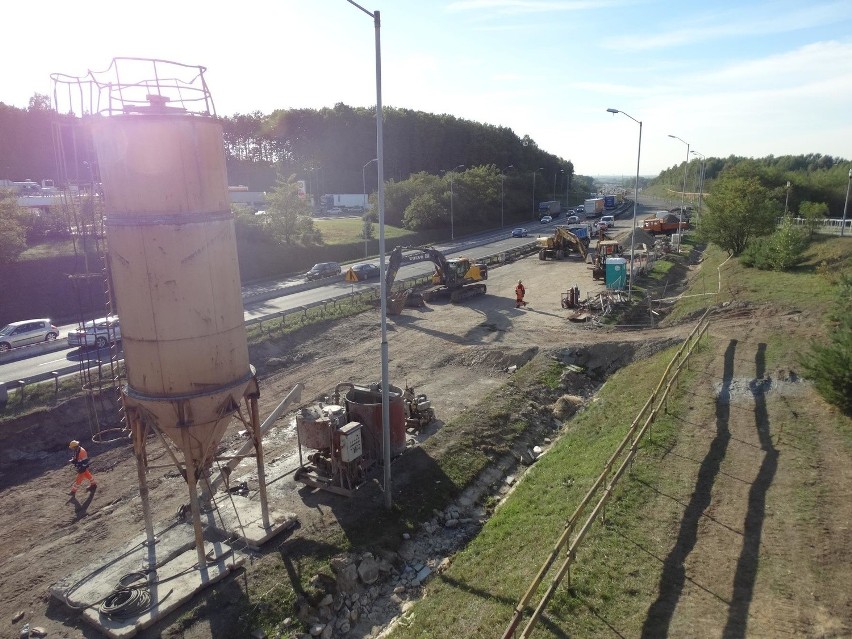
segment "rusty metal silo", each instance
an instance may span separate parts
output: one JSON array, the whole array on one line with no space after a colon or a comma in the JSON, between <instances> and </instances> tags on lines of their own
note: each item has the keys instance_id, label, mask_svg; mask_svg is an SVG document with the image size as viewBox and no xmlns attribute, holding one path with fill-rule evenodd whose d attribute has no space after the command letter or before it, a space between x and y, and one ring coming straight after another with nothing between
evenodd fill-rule
<instances>
[{"instance_id":1,"label":"rusty metal silo","mask_svg":"<svg viewBox=\"0 0 852 639\"><path fill-rule=\"evenodd\" d=\"M110 267L127 368L127 398L155 419L158 427L189 454L195 467L208 467L218 444L252 377L245 334L233 218L229 203L221 126L214 119L171 109L156 95L147 106L134 108L132 112L93 120L93 136L104 187Z\"/></svg>"},{"instance_id":2,"label":"rusty metal silo","mask_svg":"<svg viewBox=\"0 0 852 639\"><path fill-rule=\"evenodd\" d=\"M153 538L144 477L146 434L153 431L166 435L182 453L183 460L174 459L188 482L200 564L205 562L196 487L211 465L229 423L245 399L247 415L240 417L255 439L264 523L268 526L257 401L258 387L248 356L233 217L228 191L222 128L212 109L212 101L203 77L204 69L166 61L118 58L106 72L81 78L57 77L57 84L73 89L85 84L95 101L81 107L91 130L103 190L112 299L120 319L127 382L122 392L136 454L149 538Z\"/></svg>"}]
</instances>

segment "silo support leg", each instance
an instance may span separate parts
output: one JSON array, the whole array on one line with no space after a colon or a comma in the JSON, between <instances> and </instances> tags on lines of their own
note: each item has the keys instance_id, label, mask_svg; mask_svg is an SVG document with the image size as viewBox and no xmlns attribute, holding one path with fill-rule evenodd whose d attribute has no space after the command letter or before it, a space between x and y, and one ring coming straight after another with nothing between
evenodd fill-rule
<instances>
[{"instance_id":1,"label":"silo support leg","mask_svg":"<svg viewBox=\"0 0 852 639\"><path fill-rule=\"evenodd\" d=\"M249 398L252 435L256 451L257 466L258 470L259 496L261 504L262 521L265 529L269 529L271 525L269 514L265 474L261 427L259 418L258 403L256 395Z\"/></svg>"},{"instance_id":2,"label":"silo support leg","mask_svg":"<svg viewBox=\"0 0 852 639\"><path fill-rule=\"evenodd\" d=\"M184 428L182 432L184 458L186 466L186 479L188 487L190 500L190 506L194 530L199 569L204 581L207 577L207 568L202 525L198 500L197 485L197 476L195 464L192 455L191 441L189 436L188 429Z\"/></svg>"}]
</instances>

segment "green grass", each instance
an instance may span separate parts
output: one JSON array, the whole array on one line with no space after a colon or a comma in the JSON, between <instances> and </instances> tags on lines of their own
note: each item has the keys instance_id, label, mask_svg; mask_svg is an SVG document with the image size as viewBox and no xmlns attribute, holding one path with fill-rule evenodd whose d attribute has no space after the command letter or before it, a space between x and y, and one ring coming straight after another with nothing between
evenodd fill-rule
<instances>
[{"instance_id":1,"label":"green grass","mask_svg":"<svg viewBox=\"0 0 852 639\"><path fill-rule=\"evenodd\" d=\"M852 241L845 238L818 237L809 246L805 252L803 264L788 272L763 271L743 266L737 258L728 259L728 254L712 244L705 250L701 271L693 280L669 318L669 322L691 317L696 312L709 306L734 302L746 302L752 304L775 304L782 310L809 310L821 314L831 306L839 273L852 267ZM721 274L721 289L718 295L702 295L719 291L718 267L723 264Z\"/></svg>"},{"instance_id":2,"label":"green grass","mask_svg":"<svg viewBox=\"0 0 852 639\"><path fill-rule=\"evenodd\" d=\"M512 495L498 510L479 535L454 560L450 570L432 580L428 596L417 605L414 623L396 630L391 637L498 637L511 617L512 609L537 571L573 511L623 437L636 412L653 389L674 350L623 369L609 380L596 402L572 421L570 430L526 474ZM642 523L650 496L648 485L655 485L659 478L655 461L676 436L675 421L663 416L653 427L653 444L641 453L632 474L646 483L625 480L607 509L608 526L597 528L581 551L574 575L575 598L561 588L548 610L548 616L575 636L587 636L601 629L593 615L576 615L588 606L605 607L608 621L623 629L640 611L631 592L653 592L658 576L658 562L644 553L636 553L631 545L624 542L623 534L642 544L645 533L629 524L634 520Z\"/></svg>"},{"instance_id":3,"label":"green grass","mask_svg":"<svg viewBox=\"0 0 852 639\"><path fill-rule=\"evenodd\" d=\"M317 228L321 231L325 244L330 245L350 244L359 238L363 241L363 222L361 218L345 218L341 219L319 219L314 222ZM390 226L385 224L385 237L387 241L395 241L414 235L411 231L397 227ZM371 242L378 241L378 224L373 224L374 237Z\"/></svg>"}]
</instances>

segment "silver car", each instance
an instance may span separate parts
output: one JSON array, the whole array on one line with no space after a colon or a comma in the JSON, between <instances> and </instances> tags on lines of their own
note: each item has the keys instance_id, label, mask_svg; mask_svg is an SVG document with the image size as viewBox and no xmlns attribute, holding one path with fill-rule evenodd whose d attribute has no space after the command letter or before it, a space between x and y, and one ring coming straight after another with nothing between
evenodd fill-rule
<instances>
[{"instance_id":1,"label":"silver car","mask_svg":"<svg viewBox=\"0 0 852 639\"><path fill-rule=\"evenodd\" d=\"M119 342L121 338L119 319L115 314L109 316L84 322L83 326L68 332L68 345L74 347L92 347L103 348L109 344Z\"/></svg>"},{"instance_id":2,"label":"silver car","mask_svg":"<svg viewBox=\"0 0 852 639\"><path fill-rule=\"evenodd\" d=\"M49 318L13 322L0 329L0 352L5 352L17 347L45 341L52 341L58 338L59 332L57 327L52 324Z\"/></svg>"}]
</instances>

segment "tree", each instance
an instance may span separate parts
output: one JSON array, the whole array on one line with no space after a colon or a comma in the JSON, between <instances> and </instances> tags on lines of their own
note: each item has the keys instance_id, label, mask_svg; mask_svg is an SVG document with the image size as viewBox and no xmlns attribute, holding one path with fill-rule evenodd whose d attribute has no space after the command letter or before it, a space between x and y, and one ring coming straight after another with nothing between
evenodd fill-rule
<instances>
[{"instance_id":1,"label":"tree","mask_svg":"<svg viewBox=\"0 0 852 639\"><path fill-rule=\"evenodd\" d=\"M22 221L22 210L17 204L16 196L9 190L0 190L0 263L6 264L16 261L19 255L27 248L26 239L26 228Z\"/></svg>"},{"instance_id":2,"label":"tree","mask_svg":"<svg viewBox=\"0 0 852 639\"><path fill-rule=\"evenodd\" d=\"M770 234L774 229L778 205L770 197L769 192L756 177L739 177L726 173L715 182L712 192L706 198L707 210L702 216L699 229L704 238L735 255L740 255L753 238Z\"/></svg>"},{"instance_id":3,"label":"tree","mask_svg":"<svg viewBox=\"0 0 852 639\"><path fill-rule=\"evenodd\" d=\"M437 228L449 221L449 211L443 204L440 198L430 191L415 196L405 211L403 223L405 227L412 230L419 230Z\"/></svg>"},{"instance_id":4,"label":"tree","mask_svg":"<svg viewBox=\"0 0 852 639\"><path fill-rule=\"evenodd\" d=\"M267 194L267 224L275 239L280 242L290 244L297 240L307 243L322 244L321 232L316 228L310 215L310 209L304 200L299 197L299 187L294 174L288 179L279 176L275 188Z\"/></svg>"},{"instance_id":5,"label":"tree","mask_svg":"<svg viewBox=\"0 0 852 639\"><path fill-rule=\"evenodd\" d=\"M815 202L805 201L800 204L799 209L799 214L805 221L805 225L811 238L814 234L816 229L825 219L829 217L829 212L828 205L823 202Z\"/></svg>"},{"instance_id":6,"label":"tree","mask_svg":"<svg viewBox=\"0 0 852 639\"><path fill-rule=\"evenodd\" d=\"M835 324L830 332L828 342L823 344L813 343L810 351L800 359L807 378L812 380L816 389L828 402L837 406L844 414L852 416L852 275L846 273L841 280L835 309L830 318Z\"/></svg>"}]
</instances>

